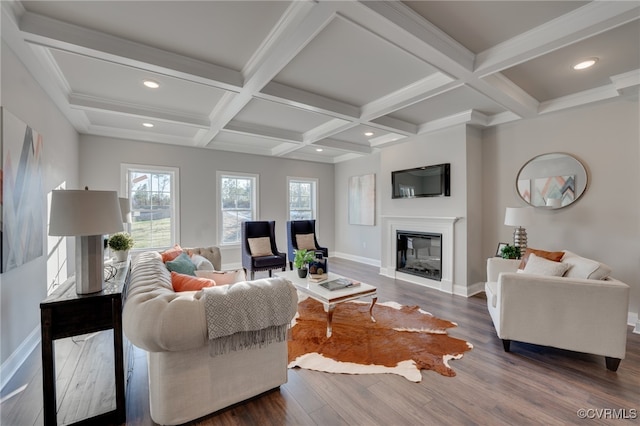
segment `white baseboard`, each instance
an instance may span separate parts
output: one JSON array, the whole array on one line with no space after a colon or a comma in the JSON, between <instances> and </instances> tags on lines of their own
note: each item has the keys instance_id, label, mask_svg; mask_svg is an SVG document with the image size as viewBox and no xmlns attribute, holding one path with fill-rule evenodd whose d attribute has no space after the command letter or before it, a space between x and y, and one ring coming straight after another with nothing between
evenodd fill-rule
<instances>
[{"instance_id":1,"label":"white baseboard","mask_svg":"<svg viewBox=\"0 0 640 426\"><path fill-rule=\"evenodd\" d=\"M40 342L41 333L40 332L40 327L38 324L33 330L19 346L7 359L0 367L1 374L0 375L0 389L3 389L4 387L11 379L26 360L33 350L37 347Z\"/></svg>"},{"instance_id":2,"label":"white baseboard","mask_svg":"<svg viewBox=\"0 0 640 426\"><path fill-rule=\"evenodd\" d=\"M628 325L633 326L634 326L634 328L633 333L640 334L640 315L637 313L632 312L628 312L628 322L627 320Z\"/></svg>"},{"instance_id":3,"label":"white baseboard","mask_svg":"<svg viewBox=\"0 0 640 426\"><path fill-rule=\"evenodd\" d=\"M365 264L372 266L379 267L381 266L381 261L377 259L366 258L364 257L351 255L346 253L335 252L331 254L334 255L333 256Z\"/></svg>"}]
</instances>

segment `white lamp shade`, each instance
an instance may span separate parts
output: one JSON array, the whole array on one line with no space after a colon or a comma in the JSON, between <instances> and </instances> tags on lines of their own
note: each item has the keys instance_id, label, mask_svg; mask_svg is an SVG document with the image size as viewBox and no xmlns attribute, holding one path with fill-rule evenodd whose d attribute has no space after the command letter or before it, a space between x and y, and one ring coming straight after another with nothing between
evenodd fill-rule
<instances>
[{"instance_id":1,"label":"white lamp shade","mask_svg":"<svg viewBox=\"0 0 640 426\"><path fill-rule=\"evenodd\" d=\"M89 236L109 234L123 231L123 223L117 191L69 190L54 190L52 193L49 232L50 236Z\"/></svg>"},{"instance_id":2,"label":"white lamp shade","mask_svg":"<svg viewBox=\"0 0 640 426\"><path fill-rule=\"evenodd\" d=\"M122 218L124 223L132 223L131 214L129 199L127 198L119 198L120 208Z\"/></svg>"},{"instance_id":3,"label":"white lamp shade","mask_svg":"<svg viewBox=\"0 0 640 426\"><path fill-rule=\"evenodd\" d=\"M506 208L504 224L510 226L523 227L530 224L531 220L531 208L525 207L514 208L512 207L508 207Z\"/></svg>"}]
</instances>

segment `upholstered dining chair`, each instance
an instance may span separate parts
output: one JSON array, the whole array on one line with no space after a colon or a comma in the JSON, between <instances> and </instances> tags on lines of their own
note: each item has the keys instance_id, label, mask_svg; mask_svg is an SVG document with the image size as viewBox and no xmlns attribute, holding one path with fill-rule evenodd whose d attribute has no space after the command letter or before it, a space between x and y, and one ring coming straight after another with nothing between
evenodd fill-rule
<instances>
[{"instance_id":1,"label":"upholstered dining chair","mask_svg":"<svg viewBox=\"0 0 640 426\"><path fill-rule=\"evenodd\" d=\"M287 229L288 251L290 269L293 270L293 264L292 262L295 256L295 251L299 249L305 249L317 251L322 251L324 257L328 257L328 248L320 246L317 240L315 229L315 220L296 220L287 222Z\"/></svg>"},{"instance_id":2,"label":"upholstered dining chair","mask_svg":"<svg viewBox=\"0 0 640 426\"><path fill-rule=\"evenodd\" d=\"M263 271L268 270L271 278L273 269L279 269L286 270L286 254L278 251L275 236L275 221L244 221L241 227L242 265L245 271L250 271L250 276L253 281L255 271Z\"/></svg>"}]
</instances>

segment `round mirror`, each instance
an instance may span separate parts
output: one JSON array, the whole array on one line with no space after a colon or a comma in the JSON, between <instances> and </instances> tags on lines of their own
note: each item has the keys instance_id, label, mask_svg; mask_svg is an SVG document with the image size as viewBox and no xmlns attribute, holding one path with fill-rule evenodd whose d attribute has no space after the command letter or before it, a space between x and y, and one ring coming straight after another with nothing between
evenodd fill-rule
<instances>
[{"instance_id":1,"label":"round mirror","mask_svg":"<svg viewBox=\"0 0 640 426\"><path fill-rule=\"evenodd\" d=\"M519 171L516 182L516 189L521 198L531 206L555 209L567 206L578 200L586 190L588 182L587 172L583 164L573 156L563 153L547 153L535 157L526 163Z\"/></svg>"}]
</instances>

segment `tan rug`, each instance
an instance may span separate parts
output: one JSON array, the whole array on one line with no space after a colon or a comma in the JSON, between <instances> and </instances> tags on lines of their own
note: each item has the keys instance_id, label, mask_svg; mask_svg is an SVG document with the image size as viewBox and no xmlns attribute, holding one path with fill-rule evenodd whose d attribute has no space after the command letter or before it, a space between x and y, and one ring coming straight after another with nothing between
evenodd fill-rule
<instances>
[{"instance_id":1,"label":"tan rug","mask_svg":"<svg viewBox=\"0 0 640 426\"><path fill-rule=\"evenodd\" d=\"M472 345L466 341L450 337L446 332L447 328L456 327L455 323L437 318L415 306L403 306L393 302L376 304L373 311L376 322L371 322L369 315L369 302L348 302L337 305L333 317L333 332L330 338L326 338L326 314L321 303L308 298L299 303L295 324L292 328L292 339L288 342L289 368L296 367L334 373L365 374L391 373L400 375L413 382L420 382L422 378L421 370L433 370L445 376L455 376L455 372L449 367L448 360L461 358L463 353L471 349Z\"/></svg>"}]
</instances>

